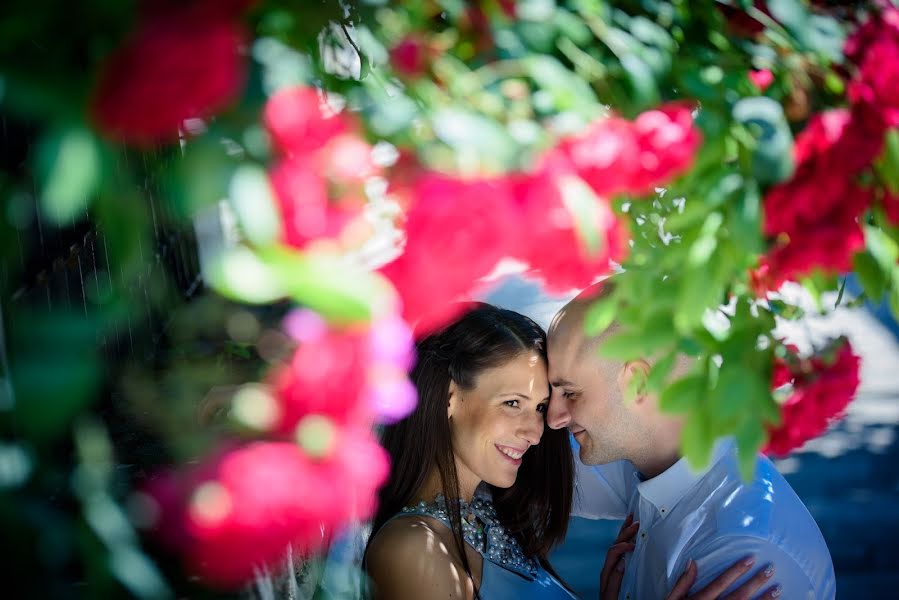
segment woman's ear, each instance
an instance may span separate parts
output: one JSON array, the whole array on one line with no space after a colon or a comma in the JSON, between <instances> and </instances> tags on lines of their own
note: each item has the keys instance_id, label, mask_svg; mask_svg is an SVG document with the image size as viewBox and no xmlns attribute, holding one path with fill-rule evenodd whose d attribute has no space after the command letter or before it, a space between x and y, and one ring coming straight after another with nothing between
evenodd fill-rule
<instances>
[{"instance_id":1,"label":"woman's ear","mask_svg":"<svg viewBox=\"0 0 899 600\"><path fill-rule=\"evenodd\" d=\"M455 382L451 381L448 389L447 412L448 419L451 419L458 405L461 400L458 388Z\"/></svg>"},{"instance_id":2,"label":"woman's ear","mask_svg":"<svg viewBox=\"0 0 899 600\"><path fill-rule=\"evenodd\" d=\"M632 401L637 404L641 404L647 397L646 388L646 381L651 368L648 362L642 359L627 361L622 367L619 373L618 381L619 389L622 395L628 402Z\"/></svg>"}]
</instances>

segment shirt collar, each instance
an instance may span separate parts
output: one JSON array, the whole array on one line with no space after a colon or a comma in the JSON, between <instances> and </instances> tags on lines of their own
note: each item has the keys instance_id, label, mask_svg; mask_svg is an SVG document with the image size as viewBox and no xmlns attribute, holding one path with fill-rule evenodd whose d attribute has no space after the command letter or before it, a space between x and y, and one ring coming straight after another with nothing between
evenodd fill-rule
<instances>
[{"instance_id":1,"label":"shirt collar","mask_svg":"<svg viewBox=\"0 0 899 600\"><path fill-rule=\"evenodd\" d=\"M693 470L689 465L686 458L681 458L664 472L653 478L640 482L637 486L639 494L655 506L663 515L668 513L687 492L729 452L733 449L734 445L732 438L725 438L717 441L713 449L712 456L707 467L699 471Z\"/></svg>"}]
</instances>

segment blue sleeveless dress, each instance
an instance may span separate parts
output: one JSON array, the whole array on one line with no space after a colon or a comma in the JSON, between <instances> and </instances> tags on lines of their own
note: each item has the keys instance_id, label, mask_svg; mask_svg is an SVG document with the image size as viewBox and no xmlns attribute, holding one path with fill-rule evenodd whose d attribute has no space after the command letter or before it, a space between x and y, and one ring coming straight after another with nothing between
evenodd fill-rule
<instances>
[{"instance_id":1,"label":"blue sleeveless dress","mask_svg":"<svg viewBox=\"0 0 899 600\"><path fill-rule=\"evenodd\" d=\"M489 498L475 496L471 502L460 501L460 511L464 541L483 557L483 564L479 595L484 600L570 600L578 598L569 592L535 560L525 556L518 542L500 524L494 507ZM433 504L422 502L415 506L407 507L391 519L409 515L420 515L437 519L449 528L450 519L444 498L439 495Z\"/></svg>"}]
</instances>

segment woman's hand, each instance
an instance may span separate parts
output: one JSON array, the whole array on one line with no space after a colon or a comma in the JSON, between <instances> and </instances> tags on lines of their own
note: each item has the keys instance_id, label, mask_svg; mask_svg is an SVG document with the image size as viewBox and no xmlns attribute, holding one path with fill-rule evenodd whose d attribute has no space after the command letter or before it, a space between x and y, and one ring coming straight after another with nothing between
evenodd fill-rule
<instances>
[{"instance_id":1,"label":"woman's hand","mask_svg":"<svg viewBox=\"0 0 899 600\"><path fill-rule=\"evenodd\" d=\"M755 562L754 558L747 557L736 562L712 582L692 596L686 596L697 577L697 569L695 561L690 560L685 571L665 600L747 600L751 598L755 600L772 600L780 597L782 592L779 585L770 586L759 596L752 595L769 582L774 573L773 564L760 569L737 589L725 597L720 595L736 580L751 569Z\"/></svg>"},{"instance_id":2,"label":"woman's hand","mask_svg":"<svg viewBox=\"0 0 899 600\"><path fill-rule=\"evenodd\" d=\"M617 600L624 571L624 555L634 549L636 545L632 542L639 528L639 522L633 522L633 515L629 515L624 522L614 543L607 552L605 562L601 573L600 584L600 600Z\"/></svg>"}]
</instances>

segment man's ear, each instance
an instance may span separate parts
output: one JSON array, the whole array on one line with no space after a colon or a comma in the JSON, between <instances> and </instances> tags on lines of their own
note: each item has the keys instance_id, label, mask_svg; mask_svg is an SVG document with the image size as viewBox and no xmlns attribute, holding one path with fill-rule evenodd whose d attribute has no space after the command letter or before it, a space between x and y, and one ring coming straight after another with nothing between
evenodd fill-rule
<instances>
[{"instance_id":1,"label":"man's ear","mask_svg":"<svg viewBox=\"0 0 899 600\"><path fill-rule=\"evenodd\" d=\"M458 408L459 403L461 402L461 398L458 387L454 381L450 381L448 390L447 413L448 419L452 417L454 413Z\"/></svg>"},{"instance_id":2,"label":"man's ear","mask_svg":"<svg viewBox=\"0 0 899 600\"><path fill-rule=\"evenodd\" d=\"M618 381L619 389L623 397L629 402L633 401L636 405L644 402L648 396L646 390L646 381L652 366L644 359L635 359L624 363L619 373Z\"/></svg>"}]
</instances>

